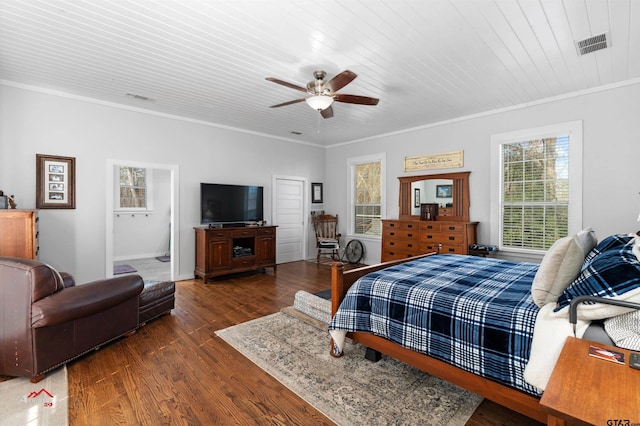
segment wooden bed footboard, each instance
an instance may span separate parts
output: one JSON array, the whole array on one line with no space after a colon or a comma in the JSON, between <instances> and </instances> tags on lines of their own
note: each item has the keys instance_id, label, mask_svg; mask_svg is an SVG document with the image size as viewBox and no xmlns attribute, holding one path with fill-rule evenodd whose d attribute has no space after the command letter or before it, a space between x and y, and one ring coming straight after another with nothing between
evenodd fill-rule
<instances>
[{"instance_id":1,"label":"wooden bed footboard","mask_svg":"<svg viewBox=\"0 0 640 426\"><path fill-rule=\"evenodd\" d=\"M454 384L512 410L544 423L547 423L547 414L539 403L540 398L529 395L525 393L471 373L444 362L405 348L400 345L383 338L367 333L356 332L347 334L351 339L365 346L410 365L436 377L440 378ZM332 317L336 312L348 289L358 278L372 272L409 261L432 255L437 253L430 253L424 255L398 260L383 263L346 271L341 263L336 263L332 265L331 279Z\"/></svg>"}]
</instances>

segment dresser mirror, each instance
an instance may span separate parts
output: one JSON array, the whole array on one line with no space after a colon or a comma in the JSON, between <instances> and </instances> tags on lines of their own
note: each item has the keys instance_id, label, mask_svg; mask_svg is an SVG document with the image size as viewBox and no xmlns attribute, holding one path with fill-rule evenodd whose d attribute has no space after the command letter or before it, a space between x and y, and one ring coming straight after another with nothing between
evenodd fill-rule
<instances>
[{"instance_id":1,"label":"dresser mirror","mask_svg":"<svg viewBox=\"0 0 640 426\"><path fill-rule=\"evenodd\" d=\"M439 211L434 220L462 221L469 222L469 172L459 172L457 173L447 173L399 177L400 185L400 219L420 219L421 204L429 203L438 205Z\"/></svg>"}]
</instances>

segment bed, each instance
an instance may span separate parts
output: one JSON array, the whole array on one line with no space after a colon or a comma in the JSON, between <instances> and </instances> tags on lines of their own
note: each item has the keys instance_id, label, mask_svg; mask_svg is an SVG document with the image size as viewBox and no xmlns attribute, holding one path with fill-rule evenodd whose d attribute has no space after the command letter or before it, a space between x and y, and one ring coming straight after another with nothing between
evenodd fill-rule
<instances>
[{"instance_id":1,"label":"bed","mask_svg":"<svg viewBox=\"0 0 640 426\"><path fill-rule=\"evenodd\" d=\"M545 422L547 417L539 403L541 389L524 378L526 367L536 363L531 358L534 354L544 361L554 358L544 351L559 352L570 329L567 312L571 300L586 294L640 302L640 263L633 253L637 241L633 235L610 236L597 245L592 230L587 231L560 240L549 250L540 264L468 256L432 254L370 266L345 272L340 264L332 265L332 321L328 327L332 337L332 356L341 356L341 342L345 335L369 348L400 360L541 422ZM585 309L578 322L579 336L591 320L617 316L629 310L618 307L603 308L599 303ZM619 271L625 264L623 279L610 277L612 271ZM606 283L606 290L594 288L593 280ZM534 330L552 331L553 339L536 331L534 340ZM543 369L553 368L553 363Z\"/></svg>"}]
</instances>

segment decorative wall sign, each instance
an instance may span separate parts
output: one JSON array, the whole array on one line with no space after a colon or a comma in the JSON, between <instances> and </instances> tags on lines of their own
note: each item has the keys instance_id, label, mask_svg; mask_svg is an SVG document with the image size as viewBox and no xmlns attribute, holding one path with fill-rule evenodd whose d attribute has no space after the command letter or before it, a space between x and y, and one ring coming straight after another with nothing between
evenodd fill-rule
<instances>
[{"instance_id":1,"label":"decorative wall sign","mask_svg":"<svg viewBox=\"0 0 640 426\"><path fill-rule=\"evenodd\" d=\"M440 169L463 167L463 158L464 154L463 151L454 151L439 154L405 157L404 169L406 172L411 171L416 171Z\"/></svg>"},{"instance_id":2,"label":"decorative wall sign","mask_svg":"<svg viewBox=\"0 0 640 426\"><path fill-rule=\"evenodd\" d=\"M75 157L68 157L52 156L40 154L36 154L36 208L41 209L75 209Z\"/></svg>"}]
</instances>

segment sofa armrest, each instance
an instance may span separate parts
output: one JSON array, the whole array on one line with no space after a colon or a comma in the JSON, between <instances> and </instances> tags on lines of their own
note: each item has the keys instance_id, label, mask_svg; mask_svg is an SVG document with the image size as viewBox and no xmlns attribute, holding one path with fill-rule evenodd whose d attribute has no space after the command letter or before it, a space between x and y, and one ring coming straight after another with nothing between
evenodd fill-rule
<instances>
[{"instance_id":1,"label":"sofa armrest","mask_svg":"<svg viewBox=\"0 0 640 426\"><path fill-rule=\"evenodd\" d=\"M110 308L132 298L138 298L144 287L143 279L137 275L130 275L106 280L101 280L81 285L69 287L33 303L32 308L31 323L34 328L56 325L82 318Z\"/></svg>"},{"instance_id":2,"label":"sofa armrest","mask_svg":"<svg viewBox=\"0 0 640 426\"><path fill-rule=\"evenodd\" d=\"M74 277L70 274L65 272L60 272L60 276L62 277L64 288L67 288L75 286L75 281Z\"/></svg>"}]
</instances>

